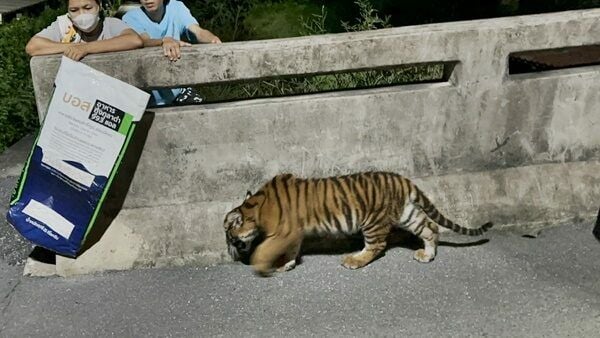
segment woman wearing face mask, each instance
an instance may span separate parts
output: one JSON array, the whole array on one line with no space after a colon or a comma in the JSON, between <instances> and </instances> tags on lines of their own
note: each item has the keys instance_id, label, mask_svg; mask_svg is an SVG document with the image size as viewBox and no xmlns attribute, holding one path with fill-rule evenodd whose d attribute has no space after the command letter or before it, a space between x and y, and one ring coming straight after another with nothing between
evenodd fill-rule
<instances>
[{"instance_id":1,"label":"woman wearing face mask","mask_svg":"<svg viewBox=\"0 0 600 338\"><path fill-rule=\"evenodd\" d=\"M78 61L89 54L129 50L143 47L143 42L138 34L117 18L103 18L100 9L100 0L68 0L68 14L58 17L56 21L30 39L26 47L26 52L32 56L62 53L72 59Z\"/></svg>"}]
</instances>

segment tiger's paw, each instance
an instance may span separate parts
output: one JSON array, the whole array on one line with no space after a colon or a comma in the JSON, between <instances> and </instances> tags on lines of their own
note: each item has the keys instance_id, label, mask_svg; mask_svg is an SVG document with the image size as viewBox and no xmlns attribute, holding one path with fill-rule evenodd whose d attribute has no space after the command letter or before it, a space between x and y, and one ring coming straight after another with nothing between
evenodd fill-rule
<instances>
[{"instance_id":1,"label":"tiger's paw","mask_svg":"<svg viewBox=\"0 0 600 338\"><path fill-rule=\"evenodd\" d=\"M433 260L434 259L434 255L427 255L424 249L418 249L414 254L413 258L418 261L422 263L427 263Z\"/></svg>"},{"instance_id":2,"label":"tiger's paw","mask_svg":"<svg viewBox=\"0 0 600 338\"><path fill-rule=\"evenodd\" d=\"M286 272L291 270L295 268L296 266L296 259L294 259L287 262L287 263L276 270L278 272Z\"/></svg>"},{"instance_id":3,"label":"tiger's paw","mask_svg":"<svg viewBox=\"0 0 600 338\"><path fill-rule=\"evenodd\" d=\"M273 275L273 271L260 271L256 270L254 271L256 276L265 278L272 277Z\"/></svg>"},{"instance_id":4,"label":"tiger's paw","mask_svg":"<svg viewBox=\"0 0 600 338\"><path fill-rule=\"evenodd\" d=\"M257 276L262 277L270 277L273 275L274 269L271 268L267 266L257 265L258 266L254 266L254 271Z\"/></svg>"},{"instance_id":5,"label":"tiger's paw","mask_svg":"<svg viewBox=\"0 0 600 338\"><path fill-rule=\"evenodd\" d=\"M353 255L348 255L344 257L342 264L345 267L352 270L364 267L369 262L365 262L362 260L358 259Z\"/></svg>"}]
</instances>

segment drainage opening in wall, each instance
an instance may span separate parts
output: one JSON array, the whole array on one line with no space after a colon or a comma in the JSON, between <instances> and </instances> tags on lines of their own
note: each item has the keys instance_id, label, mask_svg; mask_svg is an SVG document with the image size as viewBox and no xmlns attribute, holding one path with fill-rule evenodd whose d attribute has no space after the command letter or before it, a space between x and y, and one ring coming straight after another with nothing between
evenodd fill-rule
<instances>
[{"instance_id":1,"label":"drainage opening in wall","mask_svg":"<svg viewBox=\"0 0 600 338\"><path fill-rule=\"evenodd\" d=\"M567 47L562 48L531 51L523 51L509 54L509 74L512 75L516 74L533 73L560 69L580 67L596 65L600 65L600 45L589 45L585 46Z\"/></svg>"},{"instance_id":2,"label":"drainage opening in wall","mask_svg":"<svg viewBox=\"0 0 600 338\"><path fill-rule=\"evenodd\" d=\"M204 97L204 103L209 103L235 101L259 98L276 97L360 89L385 87L402 85L426 83L447 82L451 76L457 62L440 62L433 63L406 65L364 70L355 70L333 73L289 76L232 83L201 85L195 86L196 90Z\"/></svg>"}]
</instances>

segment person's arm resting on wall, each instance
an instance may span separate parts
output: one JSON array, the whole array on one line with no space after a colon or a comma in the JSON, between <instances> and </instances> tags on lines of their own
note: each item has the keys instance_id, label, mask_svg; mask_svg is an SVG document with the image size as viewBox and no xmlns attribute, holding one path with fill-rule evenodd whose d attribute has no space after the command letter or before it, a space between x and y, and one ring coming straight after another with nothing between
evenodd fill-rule
<instances>
[{"instance_id":1,"label":"person's arm resting on wall","mask_svg":"<svg viewBox=\"0 0 600 338\"><path fill-rule=\"evenodd\" d=\"M143 42L137 33L131 29L125 29L120 35L110 39L94 41L86 43L74 43L68 44L57 42L41 37L35 36L31 38L26 47L26 52L31 56L45 55L62 53L66 56L74 60L78 61L89 54L122 51L136 49L143 46Z\"/></svg>"},{"instance_id":2,"label":"person's arm resting on wall","mask_svg":"<svg viewBox=\"0 0 600 338\"><path fill-rule=\"evenodd\" d=\"M181 55L180 47L187 46L192 46L188 42L176 40L171 37L165 37L161 39L153 39L146 33L142 33L141 37L143 41L144 47L156 47L161 46L163 49L164 55L168 57L172 61L179 59Z\"/></svg>"},{"instance_id":3,"label":"person's arm resting on wall","mask_svg":"<svg viewBox=\"0 0 600 338\"><path fill-rule=\"evenodd\" d=\"M221 43L221 40L215 35L209 31L200 27L198 24L191 24L186 28L190 31L195 35L197 40L202 43Z\"/></svg>"},{"instance_id":4,"label":"person's arm resting on wall","mask_svg":"<svg viewBox=\"0 0 600 338\"><path fill-rule=\"evenodd\" d=\"M29 41L26 46L26 53L31 56L47 55L64 53L67 49L76 44L67 44L53 41L47 38L42 37L34 36Z\"/></svg>"},{"instance_id":5,"label":"person's arm resting on wall","mask_svg":"<svg viewBox=\"0 0 600 338\"><path fill-rule=\"evenodd\" d=\"M144 47L155 47L162 46L164 55L169 58L170 61L175 61L181 58L181 47L187 46L191 46L191 44L187 42L174 39L171 37L165 37L161 39L153 39L146 33L142 33L141 37L144 43ZM191 24L188 28L196 37L199 42L208 43L221 43L220 39L209 31L200 27L198 24Z\"/></svg>"},{"instance_id":6,"label":"person's arm resting on wall","mask_svg":"<svg viewBox=\"0 0 600 338\"><path fill-rule=\"evenodd\" d=\"M77 61L90 54L113 52L131 50L143 47L143 41L136 32L131 29L125 29L120 35L110 39L90 42L82 44L72 45L72 49L67 49L65 55Z\"/></svg>"}]
</instances>

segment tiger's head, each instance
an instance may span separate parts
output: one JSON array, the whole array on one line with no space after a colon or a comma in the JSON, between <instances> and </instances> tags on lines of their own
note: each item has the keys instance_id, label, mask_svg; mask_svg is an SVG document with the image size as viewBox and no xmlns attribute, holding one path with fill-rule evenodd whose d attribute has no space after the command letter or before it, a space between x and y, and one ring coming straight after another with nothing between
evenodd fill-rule
<instances>
[{"instance_id":1,"label":"tiger's head","mask_svg":"<svg viewBox=\"0 0 600 338\"><path fill-rule=\"evenodd\" d=\"M264 193L261 191L253 195L248 191L244 201L241 205L228 212L225 217L223 225L226 233L226 241L228 248L228 252L234 261L241 260L243 261L248 259L256 245L256 241L260 239L261 233L258 222L259 211L260 207L264 201Z\"/></svg>"}]
</instances>

